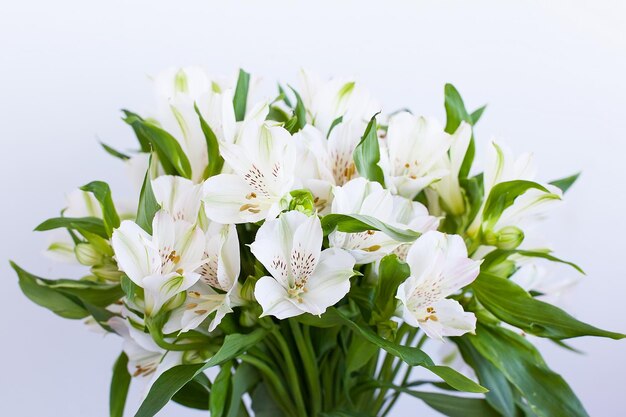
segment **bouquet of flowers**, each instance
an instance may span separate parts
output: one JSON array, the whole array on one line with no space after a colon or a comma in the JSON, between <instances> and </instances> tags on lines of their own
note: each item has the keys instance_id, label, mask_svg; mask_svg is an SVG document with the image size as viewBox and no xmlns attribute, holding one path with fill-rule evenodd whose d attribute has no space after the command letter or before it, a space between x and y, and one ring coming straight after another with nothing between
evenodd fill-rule
<instances>
[{"instance_id":1,"label":"bouquet of flowers","mask_svg":"<svg viewBox=\"0 0 626 417\"><path fill-rule=\"evenodd\" d=\"M73 192L62 215L44 221L35 230L63 232L48 250L90 268L81 279L48 279L35 276L12 263L26 297L64 318L84 320L91 327L123 338L123 350L113 369L110 399L110 417L122 417L131 379L144 381L144 397L136 417L153 417L170 400L223 417L388 416L401 393L412 396L447 416L563 417L588 415L562 376L552 371L526 335L546 338L567 349L566 339L587 335L620 339L626 336L582 323L546 300L556 291L547 268L560 263L582 272L578 266L555 257L538 239L537 222L562 201L577 175L547 183L536 181L531 155L513 156L501 142L489 143L482 172L473 166L476 147L472 131L486 107L468 112L456 88L445 85L445 124L401 110L387 115L365 88L351 80L324 80L302 70L298 89L279 85L276 98L254 100L257 81L243 70L230 82L213 79L200 69L193 67L166 71L155 78L158 107L151 119L124 109L124 120L136 134L138 149L128 154L103 144L104 150L127 165L137 185L137 201L120 205L105 182L94 181ZM421 349L426 342L446 341L447 359L435 361Z\"/></svg>"}]
</instances>

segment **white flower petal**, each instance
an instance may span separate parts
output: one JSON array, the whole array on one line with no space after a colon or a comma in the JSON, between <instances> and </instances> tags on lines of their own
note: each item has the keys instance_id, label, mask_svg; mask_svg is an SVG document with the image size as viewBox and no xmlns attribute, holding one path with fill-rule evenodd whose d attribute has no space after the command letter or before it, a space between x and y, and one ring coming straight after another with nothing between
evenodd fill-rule
<instances>
[{"instance_id":1,"label":"white flower petal","mask_svg":"<svg viewBox=\"0 0 626 417\"><path fill-rule=\"evenodd\" d=\"M271 315L281 319L297 316L304 313L304 311L295 306L294 303L289 300L289 296L285 288L273 278L268 276L264 276L257 281L254 293L257 300L263 309L263 316Z\"/></svg>"}]
</instances>

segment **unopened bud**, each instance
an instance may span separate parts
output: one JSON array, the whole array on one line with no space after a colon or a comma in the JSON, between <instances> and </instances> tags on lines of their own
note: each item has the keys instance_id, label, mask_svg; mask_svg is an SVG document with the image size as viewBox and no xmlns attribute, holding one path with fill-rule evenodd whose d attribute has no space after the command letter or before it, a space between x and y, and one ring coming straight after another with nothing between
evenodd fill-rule
<instances>
[{"instance_id":1,"label":"unopened bud","mask_svg":"<svg viewBox=\"0 0 626 417\"><path fill-rule=\"evenodd\" d=\"M484 233L484 241L487 245L494 246L500 249L507 250L511 250L517 248L521 244L524 239L524 234L522 230L514 226L506 226L499 230L498 232L488 231Z\"/></svg>"},{"instance_id":2,"label":"unopened bud","mask_svg":"<svg viewBox=\"0 0 626 417\"><path fill-rule=\"evenodd\" d=\"M251 327L255 326L258 321L258 318L261 312L257 312L247 308L243 309L239 319L240 325L244 327Z\"/></svg>"},{"instance_id":3,"label":"unopened bud","mask_svg":"<svg viewBox=\"0 0 626 417\"><path fill-rule=\"evenodd\" d=\"M240 295L243 300L250 301L255 301L254 293L254 289L258 278L252 276L248 276L241 287Z\"/></svg>"},{"instance_id":4,"label":"unopened bud","mask_svg":"<svg viewBox=\"0 0 626 417\"><path fill-rule=\"evenodd\" d=\"M91 266L96 265L102 263L103 259L103 255L92 245L87 243L80 243L76 245L74 251L77 259L79 263L87 266Z\"/></svg>"},{"instance_id":5,"label":"unopened bud","mask_svg":"<svg viewBox=\"0 0 626 417\"><path fill-rule=\"evenodd\" d=\"M295 190L290 193L292 198L289 202L289 210L294 210L299 211L309 216L313 215L315 213L315 209L314 198L311 192L307 190Z\"/></svg>"},{"instance_id":6,"label":"unopened bud","mask_svg":"<svg viewBox=\"0 0 626 417\"><path fill-rule=\"evenodd\" d=\"M121 278L123 276L123 272L118 270L117 264L106 263L102 265L93 266L90 271L97 277L109 281L113 281L118 282Z\"/></svg>"},{"instance_id":7,"label":"unopened bud","mask_svg":"<svg viewBox=\"0 0 626 417\"><path fill-rule=\"evenodd\" d=\"M162 310L163 311L170 311L175 309L179 307L183 304L186 299L186 295L187 295L185 291L184 291L175 295L171 298L163 305Z\"/></svg>"},{"instance_id":8,"label":"unopened bud","mask_svg":"<svg viewBox=\"0 0 626 417\"><path fill-rule=\"evenodd\" d=\"M516 266L515 262L509 260L505 260L494 265L490 265L487 269L487 271L495 275L508 278L515 272Z\"/></svg>"}]
</instances>

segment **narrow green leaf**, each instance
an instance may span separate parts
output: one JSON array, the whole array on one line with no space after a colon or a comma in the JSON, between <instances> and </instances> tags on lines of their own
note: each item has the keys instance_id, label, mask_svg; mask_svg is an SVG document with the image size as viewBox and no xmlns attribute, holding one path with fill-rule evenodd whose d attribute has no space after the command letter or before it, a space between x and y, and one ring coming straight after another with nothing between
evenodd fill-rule
<instances>
[{"instance_id":1,"label":"narrow green leaf","mask_svg":"<svg viewBox=\"0 0 626 417\"><path fill-rule=\"evenodd\" d=\"M160 162L163 167L166 174L177 175L187 178L191 178L192 174L189 161L178 141L169 133L157 126L138 117L131 120L133 129L150 143L156 152Z\"/></svg>"},{"instance_id":2,"label":"narrow green leaf","mask_svg":"<svg viewBox=\"0 0 626 417\"><path fill-rule=\"evenodd\" d=\"M127 155L121 152L102 142L100 142L100 144L107 153L115 157L124 161L125 161L131 158Z\"/></svg>"},{"instance_id":3,"label":"narrow green leaf","mask_svg":"<svg viewBox=\"0 0 626 417\"><path fill-rule=\"evenodd\" d=\"M293 87L289 86L296 98L296 106L294 110L294 114L297 118L297 128L294 133L304 128L306 124L306 110L302 99L299 93Z\"/></svg>"},{"instance_id":4,"label":"narrow green leaf","mask_svg":"<svg viewBox=\"0 0 626 417\"><path fill-rule=\"evenodd\" d=\"M379 268L379 277L376 286L376 293L374 303L377 313L381 321L388 320L394 314L397 303L395 298L398 286L407 279L410 274L409 266L404 262L400 261L395 254L385 256L381 261Z\"/></svg>"},{"instance_id":5,"label":"narrow green leaf","mask_svg":"<svg viewBox=\"0 0 626 417\"><path fill-rule=\"evenodd\" d=\"M603 330L582 322L576 319L557 307L534 298L515 283L507 279L484 272L481 273L472 285L474 292L481 304L495 316L505 322L537 336L555 339L564 339L583 336L592 336L605 337L613 339L623 339L626 335Z\"/></svg>"},{"instance_id":6,"label":"narrow green leaf","mask_svg":"<svg viewBox=\"0 0 626 417\"><path fill-rule=\"evenodd\" d=\"M326 138L329 138L332 131L336 126L343 122L343 115L342 115L333 120L333 121L330 126L326 136Z\"/></svg>"},{"instance_id":7,"label":"narrow green leaf","mask_svg":"<svg viewBox=\"0 0 626 417\"><path fill-rule=\"evenodd\" d=\"M257 344L267 336L267 329L259 328L249 334L231 334L226 336L223 344L216 354L205 363L186 365L178 365L166 371L155 381L148 394L134 417L152 417L167 404L168 401L188 382L201 372L210 367L220 365L239 356L253 346Z\"/></svg>"},{"instance_id":8,"label":"narrow green leaf","mask_svg":"<svg viewBox=\"0 0 626 417\"><path fill-rule=\"evenodd\" d=\"M420 399L432 408L447 416L454 417L498 417L501 415L488 405L488 403L483 398L468 398L455 396L444 394L410 390L410 389L381 381L374 383L378 386L394 390Z\"/></svg>"},{"instance_id":9,"label":"narrow green leaf","mask_svg":"<svg viewBox=\"0 0 626 417\"><path fill-rule=\"evenodd\" d=\"M33 302L45 308L62 317L70 319L82 319L88 316L89 313L80 302L74 297L66 295L46 286L40 277L35 276L20 268L17 264L10 262L11 267L14 269L18 276L19 281L19 285L23 293Z\"/></svg>"},{"instance_id":10,"label":"narrow green leaf","mask_svg":"<svg viewBox=\"0 0 626 417\"><path fill-rule=\"evenodd\" d=\"M471 124L474 125L479 121L483 114L487 106L485 105L482 106L470 114Z\"/></svg>"},{"instance_id":11,"label":"narrow green leaf","mask_svg":"<svg viewBox=\"0 0 626 417\"><path fill-rule=\"evenodd\" d=\"M127 397L131 380L131 376L128 371L127 366L128 362L128 358L126 354L122 352L114 364L112 378L110 386L110 394L109 399L110 417L123 417Z\"/></svg>"},{"instance_id":12,"label":"narrow green leaf","mask_svg":"<svg viewBox=\"0 0 626 417\"><path fill-rule=\"evenodd\" d=\"M402 242L411 242L416 240L421 234L414 231L401 229L387 224L373 217L364 215L354 214L349 215L341 214L329 214L324 216L321 220L322 227L326 236L335 230L348 233L357 233L370 230L381 231L393 239Z\"/></svg>"},{"instance_id":13,"label":"narrow green leaf","mask_svg":"<svg viewBox=\"0 0 626 417\"><path fill-rule=\"evenodd\" d=\"M510 256L514 254L518 254L523 256L530 257L540 258L548 260L552 262L561 263L572 267L582 274L586 273L577 265L571 262L563 260L554 256L547 252L523 250L519 249L510 250L496 249L485 256L481 268L486 271L491 264L496 265Z\"/></svg>"},{"instance_id":14,"label":"narrow green leaf","mask_svg":"<svg viewBox=\"0 0 626 417\"><path fill-rule=\"evenodd\" d=\"M566 193L569 189L578 179L581 173L580 172L575 174L568 177L552 181L550 184L555 186L559 188L564 193Z\"/></svg>"},{"instance_id":15,"label":"narrow green leaf","mask_svg":"<svg viewBox=\"0 0 626 417\"><path fill-rule=\"evenodd\" d=\"M479 393L486 392L486 389L453 369L445 366L435 365L431 358L420 349L416 347L400 345L383 338L376 333L369 327L360 325L348 318L345 314L334 308L328 308L327 314L335 316L343 320L348 327L367 340L402 360L410 366L421 366L436 374L452 387L461 391Z\"/></svg>"},{"instance_id":16,"label":"narrow green leaf","mask_svg":"<svg viewBox=\"0 0 626 417\"><path fill-rule=\"evenodd\" d=\"M446 113L446 122L445 131L450 134L453 134L458 128L462 121L472 124L474 123L472 116L467 111L463 101L457 89L451 84L446 84L444 88L444 97L445 95L444 105ZM474 158L475 152L475 142L472 134L470 142L459 173L459 178L467 178L469 174Z\"/></svg>"},{"instance_id":17,"label":"narrow green leaf","mask_svg":"<svg viewBox=\"0 0 626 417\"><path fill-rule=\"evenodd\" d=\"M243 403L243 397L245 393L250 392L258 384L261 379L259 374L250 364L242 363L237 368L232 379L232 386L233 386L231 398L227 417L238 417Z\"/></svg>"},{"instance_id":18,"label":"narrow green leaf","mask_svg":"<svg viewBox=\"0 0 626 417\"><path fill-rule=\"evenodd\" d=\"M224 164L224 160L220 153L218 140L215 134L200 112L196 104L194 102L194 108L199 118L202 131L205 137L208 153L208 163L204 177L205 179L220 173Z\"/></svg>"},{"instance_id":19,"label":"narrow green leaf","mask_svg":"<svg viewBox=\"0 0 626 417\"><path fill-rule=\"evenodd\" d=\"M190 381L185 384L172 398L173 401L186 407L201 410L209 410L210 393L211 391L209 378L203 373L199 373Z\"/></svg>"},{"instance_id":20,"label":"narrow green leaf","mask_svg":"<svg viewBox=\"0 0 626 417\"><path fill-rule=\"evenodd\" d=\"M100 181L93 181L81 187L80 189L93 194L100 204L102 210L104 226L108 236L112 236L113 229L118 228L120 224L120 218L114 205L109 185L107 183Z\"/></svg>"},{"instance_id":21,"label":"narrow green leaf","mask_svg":"<svg viewBox=\"0 0 626 417\"><path fill-rule=\"evenodd\" d=\"M230 363L225 363L221 368L213 383L212 390L212 395L209 403L210 415L213 417L222 417L226 411L226 407L230 402L230 398L229 394L232 390L231 383L232 375Z\"/></svg>"},{"instance_id":22,"label":"narrow green leaf","mask_svg":"<svg viewBox=\"0 0 626 417\"><path fill-rule=\"evenodd\" d=\"M123 290L119 284L109 284L99 283L83 280L60 279L54 280L38 278L39 285L45 286L63 294L76 297L83 302L99 307L106 307L120 300L124 294Z\"/></svg>"},{"instance_id":23,"label":"narrow green leaf","mask_svg":"<svg viewBox=\"0 0 626 417\"><path fill-rule=\"evenodd\" d=\"M149 162L147 171L145 175L144 180L140 194L136 219L136 223L149 234L152 234L152 223L154 216L160 207L153 192L151 181L151 174L150 176L152 161L152 157L151 155Z\"/></svg>"},{"instance_id":24,"label":"narrow green leaf","mask_svg":"<svg viewBox=\"0 0 626 417\"><path fill-rule=\"evenodd\" d=\"M384 186L384 177L382 169L378 164L380 160L380 150L378 140L376 117L375 114L368 124L361 140L354 150L353 157L356 168L359 174L363 177L371 181L375 181Z\"/></svg>"},{"instance_id":25,"label":"narrow green leaf","mask_svg":"<svg viewBox=\"0 0 626 417\"><path fill-rule=\"evenodd\" d=\"M240 69L233 99L233 104L235 112L236 121L242 121L245 117L247 102L249 86L250 78L250 74L246 72L242 69Z\"/></svg>"},{"instance_id":26,"label":"narrow green leaf","mask_svg":"<svg viewBox=\"0 0 626 417\"><path fill-rule=\"evenodd\" d=\"M146 137L144 132L137 127L140 125L135 125L134 122L139 121L145 121L140 116L134 113L127 110L121 110L124 114L123 120L129 125L130 125L133 130L140 145L141 151L145 153L151 152L150 140Z\"/></svg>"},{"instance_id":27,"label":"narrow green leaf","mask_svg":"<svg viewBox=\"0 0 626 417\"><path fill-rule=\"evenodd\" d=\"M66 228L72 230L84 230L97 235L103 238L108 238L108 237L103 220L95 217L72 218L68 217L58 217L56 218L52 218L45 221L38 225L34 230L37 231L47 231L59 228Z\"/></svg>"},{"instance_id":28,"label":"narrow green leaf","mask_svg":"<svg viewBox=\"0 0 626 417\"><path fill-rule=\"evenodd\" d=\"M479 354L477 350L465 339L468 337L457 337L450 339L456 344L460 351L464 361L474 369L482 385L489 389L485 396L487 402L504 417L518 417L513 390L503 373L488 360Z\"/></svg>"},{"instance_id":29,"label":"narrow green leaf","mask_svg":"<svg viewBox=\"0 0 626 417\"><path fill-rule=\"evenodd\" d=\"M283 101L288 107L293 108L293 106L286 93L283 87L279 84L278 83L278 88L279 94L282 98Z\"/></svg>"},{"instance_id":30,"label":"narrow green leaf","mask_svg":"<svg viewBox=\"0 0 626 417\"><path fill-rule=\"evenodd\" d=\"M519 196L531 189L536 189L546 193L546 198L559 198L559 196L551 193L543 186L535 182L524 180L514 180L498 183L492 188L486 201L483 213L483 223L489 228L494 226L497 222L506 208L510 207Z\"/></svg>"},{"instance_id":31,"label":"narrow green leaf","mask_svg":"<svg viewBox=\"0 0 626 417\"><path fill-rule=\"evenodd\" d=\"M489 327L479 324L475 336L468 336L467 340L474 346L481 355L487 359L500 370L526 400L534 413L541 417L586 417L587 413L578 399L562 377L549 369L534 346L521 336L509 330L499 327Z\"/></svg>"}]
</instances>

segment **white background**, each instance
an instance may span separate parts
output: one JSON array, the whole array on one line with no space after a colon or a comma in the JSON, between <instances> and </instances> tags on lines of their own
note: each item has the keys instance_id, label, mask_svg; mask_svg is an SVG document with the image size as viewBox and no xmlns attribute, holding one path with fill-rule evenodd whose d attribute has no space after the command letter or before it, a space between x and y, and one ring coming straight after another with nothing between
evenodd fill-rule
<instances>
[{"instance_id":1,"label":"white background","mask_svg":"<svg viewBox=\"0 0 626 417\"><path fill-rule=\"evenodd\" d=\"M49 237L30 232L41 220L56 215L63 206L63 193L96 178L110 181L117 196L129 191L120 162L106 156L97 145L96 136L121 149L135 146L129 128L119 119L122 106L144 113L150 110L153 98L148 75L171 65L204 64L215 74L227 75L241 66L273 83L276 78L295 82L295 73L301 65L327 75L354 75L367 84L389 110L404 107L443 118L443 83L454 82L471 108L490 103L476 134L483 143L492 135L505 140L517 151L535 151L542 179L549 180L582 170L584 175L568 195L568 202L545 227L559 256L579 262L589 273L564 301L577 317L613 330L626 331L625 215L626 89L626 9L620 1L503 2L499 1L391 1L367 3L363 1L243 1L211 3L206 1L38 1L5 2L0 13L0 259L0 354L0 416L93 417L106 415L111 364L119 352L119 339L88 333L80 322L65 321L30 303L19 292L17 281L6 260L10 258L34 273L54 277L78 273L65 267L56 267L41 255ZM568 379L593 416L623 416L626 343L586 338L572 343L588 353L582 357L550 346L544 351L549 364ZM403 399L396 416L430 416L434 413L410 399ZM169 405L161 416L191 416L202 415Z\"/></svg>"}]
</instances>

